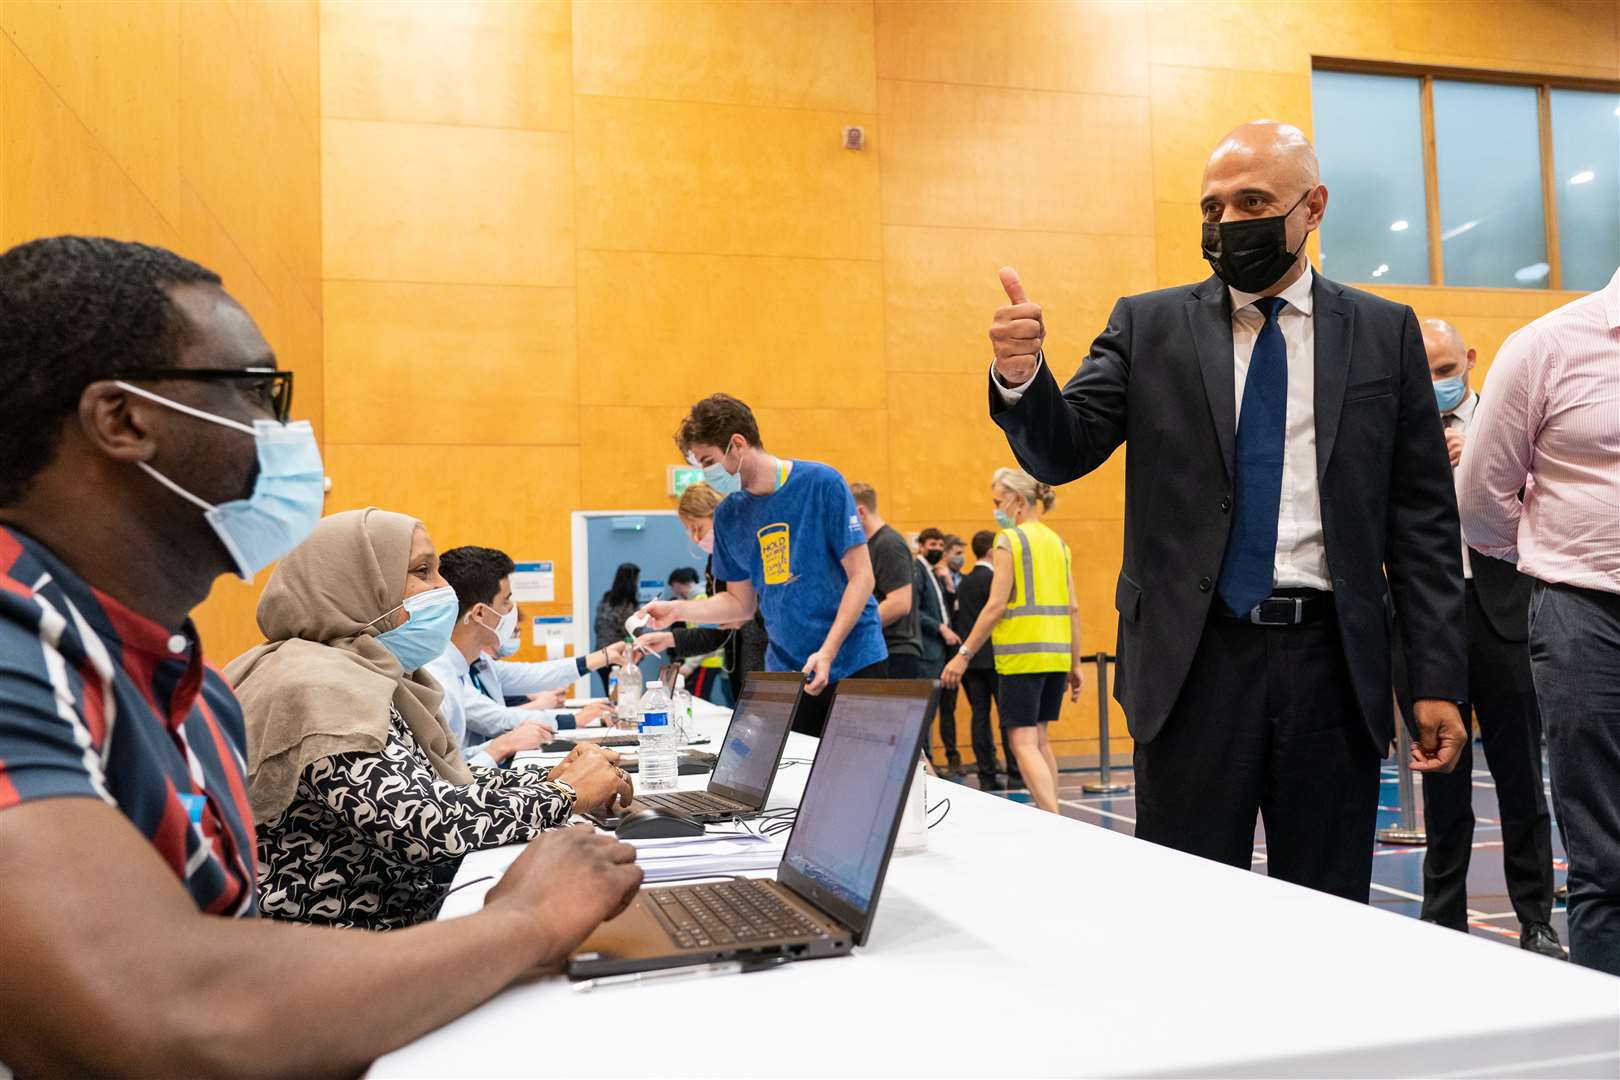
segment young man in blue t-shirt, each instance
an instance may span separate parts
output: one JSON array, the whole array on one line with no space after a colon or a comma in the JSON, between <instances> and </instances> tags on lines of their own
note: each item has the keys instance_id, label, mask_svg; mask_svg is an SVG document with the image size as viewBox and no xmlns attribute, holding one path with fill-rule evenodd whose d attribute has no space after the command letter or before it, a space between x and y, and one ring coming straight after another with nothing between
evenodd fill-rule
<instances>
[{"instance_id":1,"label":"young man in blue t-shirt","mask_svg":"<svg viewBox=\"0 0 1620 1080\"><path fill-rule=\"evenodd\" d=\"M795 719L794 729L820 736L833 685L848 677L880 678L887 676L887 653L872 594L874 580L867 544L848 485L837 471L819 463L776 458L764 450L753 413L742 401L718 393L695 404L674 438L684 455L704 468L706 482L726 496L714 513L712 566L715 579L726 582L726 590L704 600L654 602L642 608L655 630L679 621L724 625L746 622L761 610L769 638L767 670L804 672L808 696Z\"/></svg>"}]
</instances>

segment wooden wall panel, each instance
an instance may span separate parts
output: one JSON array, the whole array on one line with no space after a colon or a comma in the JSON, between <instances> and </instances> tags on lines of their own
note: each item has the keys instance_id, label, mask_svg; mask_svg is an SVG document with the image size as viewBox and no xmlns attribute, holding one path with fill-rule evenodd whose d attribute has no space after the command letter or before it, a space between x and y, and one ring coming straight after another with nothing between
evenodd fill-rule
<instances>
[{"instance_id":1,"label":"wooden wall panel","mask_svg":"<svg viewBox=\"0 0 1620 1080\"><path fill-rule=\"evenodd\" d=\"M793 0L760 4L749 0L693 0L592 0L574 5L574 91L580 94L871 113L875 109L872 4L842 0Z\"/></svg>"},{"instance_id":2,"label":"wooden wall panel","mask_svg":"<svg viewBox=\"0 0 1620 1080\"><path fill-rule=\"evenodd\" d=\"M875 118L867 114L731 106L581 96L576 99L579 243L590 249L796 256L848 259L875 258L880 254L877 154L842 150L839 133L845 124L864 124L872 134Z\"/></svg>"},{"instance_id":3,"label":"wooden wall panel","mask_svg":"<svg viewBox=\"0 0 1620 1080\"><path fill-rule=\"evenodd\" d=\"M338 118L564 131L571 128L573 92L570 75L570 7L568 2L431 0L406 4L391 0L348 0L321 4L321 46L326 76L321 86L323 116Z\"/></svg>"}]
</instances>

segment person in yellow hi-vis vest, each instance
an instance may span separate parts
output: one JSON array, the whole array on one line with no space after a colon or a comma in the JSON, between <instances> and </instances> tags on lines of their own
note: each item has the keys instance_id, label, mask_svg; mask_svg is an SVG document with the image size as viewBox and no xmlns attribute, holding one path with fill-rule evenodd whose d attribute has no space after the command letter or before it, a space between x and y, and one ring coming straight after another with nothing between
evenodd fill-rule
<instances>
[{"instance_id":1,"label":"person in yellow hi-vis vest","mask_svg":"<svg viewBox=\"0 0 1620 1080\"><path fill-rule=\"evenodd\" d=\"M1054 489L1019 470L1001 467L992 476L996 520L1002 527L993 549L993 576L989 598L968 636L941 675L944 686L957 687L971 657L989 641L993 646L997 680L997 706L1015 758L1037 807L1057 814L1057 762L1047 735L1048 724L1057 721L1066 687L1072 700L1078 700L1083 675L1079 657L1080 630L1069 547L1041 518L1055 503Z\"/></svg>"}]
</instances>

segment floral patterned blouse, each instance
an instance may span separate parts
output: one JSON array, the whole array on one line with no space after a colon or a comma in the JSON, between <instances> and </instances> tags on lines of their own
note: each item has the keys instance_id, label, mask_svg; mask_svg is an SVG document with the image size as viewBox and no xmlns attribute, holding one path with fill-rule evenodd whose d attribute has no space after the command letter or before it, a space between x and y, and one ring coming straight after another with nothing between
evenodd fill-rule
<instances>
[{"instance_id":1,"label":"floral patterned blouse","mask_svg":"<svg viewBox=\"0 0 1620 1080\"><path fill-rule=\"evenodd\" d=\"M565 823L573 810L573 799L562 787L545 782L549 770L471 768L476 782L463 788L440 779L396 709L391 711L390 739L379 753L351 752L323 758L306 767L293 801L278 818L258 830L260 913L267 918L334 926L393 930L430 920L436 915L462 857L470 851L529 840L543 829Z\"/></svg>"}]
</instances>

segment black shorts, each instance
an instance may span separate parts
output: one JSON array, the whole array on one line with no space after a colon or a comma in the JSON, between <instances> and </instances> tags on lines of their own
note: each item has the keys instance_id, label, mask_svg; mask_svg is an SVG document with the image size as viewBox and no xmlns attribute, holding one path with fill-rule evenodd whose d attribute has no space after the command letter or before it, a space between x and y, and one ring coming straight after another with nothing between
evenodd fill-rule
<instances>
[{"instance_id":1,"label":"black shorts","mask_svg":"<svg viewBox=\"0 0 1620 1080\"><path fill-rule=\"evenodd\" d=\"M1063 672L1027 674L998 674L997 703L1003 727L1012 728L1055 722L1059 717L1068 676Z\"/></svg>"}]
</instances>

